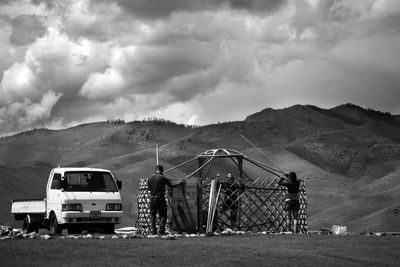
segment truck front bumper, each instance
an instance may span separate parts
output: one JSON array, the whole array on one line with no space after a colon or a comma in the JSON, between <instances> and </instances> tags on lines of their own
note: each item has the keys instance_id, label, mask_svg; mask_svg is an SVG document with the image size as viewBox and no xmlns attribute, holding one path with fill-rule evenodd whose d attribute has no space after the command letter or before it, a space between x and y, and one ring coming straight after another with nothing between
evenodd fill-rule
<instances>
[{"instance_id":1,"label":"truck front bumper","mask_svg":"<svg viewBox=\"0 0 400 267\"><path fill-rule=\"evenodd\" d=\"M112 223L116 224L121 222L122 216L123 215L122 211L99 211L93 212L85 211L81 212L73 211L65 211L61 212L61 217L59 221L59 223L63 224L64 223Z\"/></svg>"}]
</instances>

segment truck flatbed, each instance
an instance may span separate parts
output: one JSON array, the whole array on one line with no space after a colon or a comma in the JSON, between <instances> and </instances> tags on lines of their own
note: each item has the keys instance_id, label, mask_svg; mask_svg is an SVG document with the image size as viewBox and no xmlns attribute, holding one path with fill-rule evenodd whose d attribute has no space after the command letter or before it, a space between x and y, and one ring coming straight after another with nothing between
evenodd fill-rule
<instances>
[{"instance_id":1,"label":"truck flatbed","mask_svg":"<svg viewBox=\"0 0 400 267\"><path fill-rule=\"evenodd\" d=\"M16 214L36 213L40 213L44 214L46 211L45 199L25 199L23 200L12 200L12 206L11 213Z\"/></svg>"}]
</instances>

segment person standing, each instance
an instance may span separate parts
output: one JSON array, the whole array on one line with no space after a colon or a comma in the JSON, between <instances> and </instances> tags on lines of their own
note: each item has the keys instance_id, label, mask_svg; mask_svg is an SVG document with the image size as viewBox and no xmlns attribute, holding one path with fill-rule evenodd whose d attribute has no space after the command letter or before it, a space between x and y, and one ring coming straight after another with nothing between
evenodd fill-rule
<instances>
[{"instance_id":1,"label":"person standing","mask_svg":"<svg viewBox=\"0 0 400 267\"><path fill-rule=\"evenodd\" d=\"M295 172L290 172L289 174L285 174L285 176L280 178L278 182L279 185L287 187L288 192L285 197L285 204L284 209L287 214L287 230L297 233L297 227L298 213L300 209L299 195L300 187L300 180L298 180Z\"/></svg>"},{"instance_id":2,"label":"person standing","mask_svg":"<svg viewBox=\"0 0 400 267\"><path fill-rule=\"evenodd\" d=\"M165 195L166 191L166 186L170 187L179 185L185 181L183 180L176 185L172 185L169 179L164 176L164 170L162 165L157 165L155 169L155 174L151 176L148 180L148 188L150 191L150 203L151 225L151 234L157 234L156 223L156 218L158 213L160 220L159 235L166 235L165 229L167 218L167 205Z\"/></svg>"},{"instance_id":3,"label":"person standing","mask_svg":"<svg viewBox=\"0 0 400 267\"><path fill-rule=\"evenodd\" d=\"M235 177L230 173L228 173L226 177L226 180L221 185L224 190L225 188L225 197L223 205L223 210L227 211L230 210L230 214L229 215L232 228L233 227L237 227L237 222L239 211L239 202L238 197L239 199L240 195L244 190L244 186L242 185L237 181L235 181Z\"/></svg>"}]
</instances>

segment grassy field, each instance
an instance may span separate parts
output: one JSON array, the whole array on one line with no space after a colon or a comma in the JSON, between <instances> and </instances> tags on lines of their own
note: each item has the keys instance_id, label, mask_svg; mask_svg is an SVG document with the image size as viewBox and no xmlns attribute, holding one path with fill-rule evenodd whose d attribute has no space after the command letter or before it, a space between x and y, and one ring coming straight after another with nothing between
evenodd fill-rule
<instances>
[{"instance_id":1,"label":"grassy field","mask_svg":"<svg viewBox=\"0 0 400 267\"><path fill-rule=\"evenodd\" d=\"M320 266L398 266L400 259L400 237L350 236L282 235L244 235L242 236L232 236L181 238L174 240L152 239L80 239L76 240L66 239L56 239L46 240L36 239L28 240L24 239L6 240L0 241L0 266L161 266Z\"/></svg>"}]
</instances>

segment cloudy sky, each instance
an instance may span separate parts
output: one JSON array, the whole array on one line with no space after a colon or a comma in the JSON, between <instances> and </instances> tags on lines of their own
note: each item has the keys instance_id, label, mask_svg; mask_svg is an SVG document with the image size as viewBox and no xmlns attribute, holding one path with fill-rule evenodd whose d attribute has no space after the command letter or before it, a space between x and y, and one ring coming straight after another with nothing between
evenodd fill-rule
<instances>
[{"instance_id":1,"label":"cloudy sky","mask_svg":"<svg viewBox=\"0 0 400 267\"><path fill-rule=\"evenodd\" d=\"M150 117L160 117L182 123L201 125L225 121L242 120L248 115L268 107L282 108L297 104L312 104L326 109L348 102L400 115L400 1L394 0L202 0L194 1L174 0L0 0L0 134L22 131L36 127L60 128L87 122L100 121L112 118L121 118L128 121Z\"/></svg>"}]
</instances>

